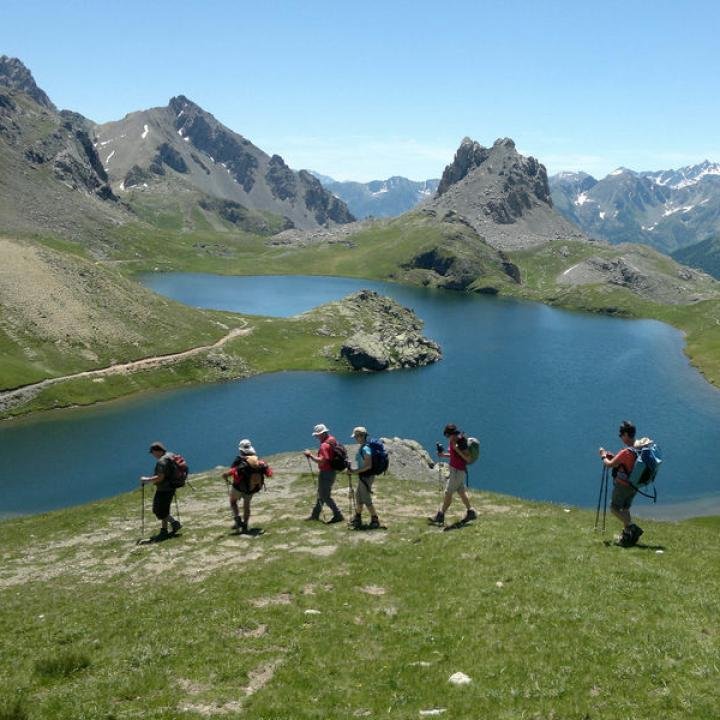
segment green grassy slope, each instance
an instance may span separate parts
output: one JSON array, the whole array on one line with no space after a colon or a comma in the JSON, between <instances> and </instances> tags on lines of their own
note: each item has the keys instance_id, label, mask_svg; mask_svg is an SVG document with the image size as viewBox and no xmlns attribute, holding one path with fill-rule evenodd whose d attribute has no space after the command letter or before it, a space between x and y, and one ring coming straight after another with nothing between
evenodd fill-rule
<instances>
[{"instance_id":1,"label":"green grassy slope","mask_svg":"<svg viewBox=\"0 0 720 720\"><path fill-rule=\"evenodd\" d=\"M444 717L707 720L714 717L720 642L717 621L720 605L718 518L678 523L642 522L646 532L639 547L623 550L592 529L593 513L475 492L478 521L458 531L443 533L425 522L440 501L437 488L384 478L378 479L376 498L387 531L353 532L340 525L308 524L299 519L315 498L312 479L286 470L270 481L270 490L255 497L253 523L267 531L259 537L232 536L224 488L217 476L199 477L181 497L184 528L180 536L160 544L134 545L140 533L139 491L113 500L50 514L0 523L0 663L0 718L64 719L144 717L150 720L213 717L289 718L420 717L421 711L444 710ZM456 671L472 680L461 687L448 682Z\"/></svg>"}]
</instances>

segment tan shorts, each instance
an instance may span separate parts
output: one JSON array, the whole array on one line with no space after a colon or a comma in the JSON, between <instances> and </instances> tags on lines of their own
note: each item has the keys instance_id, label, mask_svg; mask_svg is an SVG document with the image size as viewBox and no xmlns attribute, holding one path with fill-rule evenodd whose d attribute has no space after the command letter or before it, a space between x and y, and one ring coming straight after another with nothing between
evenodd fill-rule
<instances>
[{"instance_id":1,"label":"tan shorts","mask_svg":"<svg viewBox=\"0 0 720 720\"><path fill-rule=\"evenodd\" d=\"M248 493L242 492L236 488L230 484L229 491L230 498L234 500L245 499L250 499L253 497L253 493Z\"/></svg>"},{"instance_id":2,"label":"tan shorts","mask_svg":"<svg viewBox=\"0 0 720 720\"><path fill-rule=\"evenodd\" d=\"M445 487L445 493L455 493L464 488L466 479L466 470L459 470L451 466L449 468L449 475Z\"/></svg>"},{"instance_id":3,"label":"tan shorts","mask_svg":"<svg viewBox=\"0 0 720 720\"><path fill-rule=\"evenodd\" d=\"M373 504L373 501L371 492L374 480L374 476L368 476L358 480L356 491L356 504L368 507Z\"/></svg>"}]
</instances>

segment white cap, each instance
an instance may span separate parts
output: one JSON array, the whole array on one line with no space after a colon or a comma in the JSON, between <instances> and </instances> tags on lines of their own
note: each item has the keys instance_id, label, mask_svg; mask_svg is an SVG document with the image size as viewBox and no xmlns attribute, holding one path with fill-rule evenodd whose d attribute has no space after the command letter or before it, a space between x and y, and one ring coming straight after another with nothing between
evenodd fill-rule
<instances>
[{"instance_id":1,"label":"white cap","mask_svg":"<svg viewBox=\"0 0 720 720\"><path fill-rule=\"evenodd\" d=\"M352 435L353 439L356 434L361 434L367 436L368 434L367 430L366 428L362 426L358 426L353 429Z\"/></svg>"},{"instance_id":2,"label":"white cap","mask_svg":"<svg viewBox=\"0 0 720 720\"><path fill-rule=\"evenodd\" d=\"M313 430L312 435L316 437L329 432L328 428L323 424L319 424L315 425Z\"/></svg>"},{"instance_id":3,"label":"white cap","mask_svg":"<svg viewBox=\"0 0 720 720\"><path fill-rule=\"evenodd\" d=\"M242 439L239 443L238 448L239 452L245 455L255 455L256 452L252 445L251 441L248 439Z\"/></svg>"}]
</instances>

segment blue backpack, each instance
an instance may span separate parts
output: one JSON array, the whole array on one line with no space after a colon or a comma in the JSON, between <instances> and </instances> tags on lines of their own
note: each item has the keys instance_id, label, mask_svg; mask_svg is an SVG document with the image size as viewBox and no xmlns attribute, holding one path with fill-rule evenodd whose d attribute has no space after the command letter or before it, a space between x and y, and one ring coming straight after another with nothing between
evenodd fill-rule
<instances>
[{"instance_id":1,"label":"blue backpack","mask_svg":"<svg viewBox=\"0 0 720 720\"><path fill-rule=\"evenodd\" d=\"M651 497L655 503L657 496L656 491L653 486L653 494L649 495L641 490L641 487L645 487L653 483L662 462L662 454L657 444L648 438L643 438L637 441L632 449L636 456L636 461L632 471L628 477L628 483L642 495L646 497Z\"/></svg>"},{"instance_id":2,"label":"blue backpack","mask_svg":"<svg viewBox=\"0 0 720 720\"><path fill-rule=\"evenodd\" d=\"M372 475L376 476L385 473L389 465L389 456L383 442L380 438L372 438L365 444L370 448L372 464L371 471Z\"/></svg>"}]
</instances>

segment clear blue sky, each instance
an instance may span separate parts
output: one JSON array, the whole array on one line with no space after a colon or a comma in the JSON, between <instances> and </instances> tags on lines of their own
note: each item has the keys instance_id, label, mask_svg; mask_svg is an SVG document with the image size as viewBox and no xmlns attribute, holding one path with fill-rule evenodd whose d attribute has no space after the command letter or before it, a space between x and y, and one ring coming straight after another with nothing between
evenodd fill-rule
<instances>
[{"instance_id":1,"label":"clear blue sky","mask_svg":"<svg viewBox=\"0 0 720 720\"><path fill-rule=\"evenodd\" d=\"M439 176L465 135L487 146L499 137L513 137L521 153L535 155L552 173L579 168L601 177L621 165L638 170L668 169L709 159L720 161L720 92L720 2L705 0L575 0L444 0L329 2L325 0L179 1L2 0L0 7L0 53L20 58L58 107L76 110L98 123L119 118L132 111L165 105L172 95L184 94L267 152L281 154L293 168L309 168L340 179L371 180L400 174L417 180Z\"/></svg>"}]
</instances>

